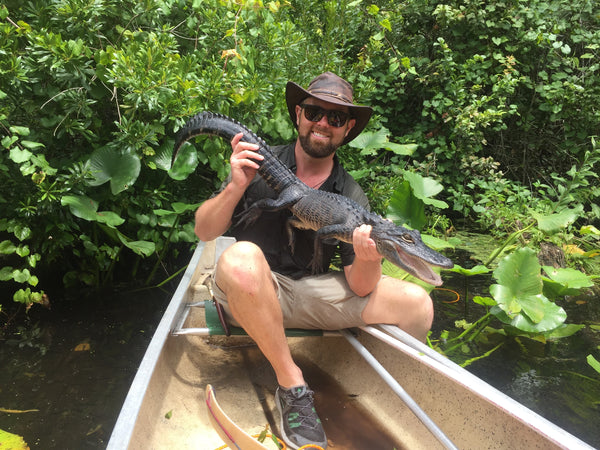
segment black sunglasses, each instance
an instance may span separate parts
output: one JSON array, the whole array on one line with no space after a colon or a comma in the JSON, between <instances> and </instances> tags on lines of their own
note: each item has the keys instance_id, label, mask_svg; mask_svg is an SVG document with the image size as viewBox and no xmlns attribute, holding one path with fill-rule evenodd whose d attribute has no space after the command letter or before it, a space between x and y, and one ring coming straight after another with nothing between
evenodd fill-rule
<instances>
[{"instance_id":1,"label":"black sunglasses","mask_svg":"<svg viewBox=\"0 0 600 450\"><path fill-rule=\"evenodd\" d=\"M328 110L315 105L304 104L300 104L300 106L304 111L304 115L306 119L312 122L319 122L325 115L327 118L328 124L333 127L340 127L344 126L350 117L350 114L346 112L337 110Z\"/></svg>"}]
</instances>

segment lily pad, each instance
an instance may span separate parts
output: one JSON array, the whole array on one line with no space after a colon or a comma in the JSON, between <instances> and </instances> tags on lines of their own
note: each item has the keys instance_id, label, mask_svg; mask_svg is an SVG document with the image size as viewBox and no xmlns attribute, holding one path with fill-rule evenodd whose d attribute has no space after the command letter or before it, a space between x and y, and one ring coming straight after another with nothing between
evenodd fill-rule
<instances>
[{"instance_id":1,"label":"lily pad","mask_svg":"<svg viewBox=\"0 0 600 450\"><path fill-rule=\"evenodd\" d=\"M494 276L499 283L490 286L490 292L498 304L490 312L503 322L523 331L539 333L552 330L563 324L566 318L566 314L564 310L546 298L542 292L543 286L539 263L534 250L523 248L518 250L501 260L497 268L494 272Z\"/></svg>"}]
</instances>

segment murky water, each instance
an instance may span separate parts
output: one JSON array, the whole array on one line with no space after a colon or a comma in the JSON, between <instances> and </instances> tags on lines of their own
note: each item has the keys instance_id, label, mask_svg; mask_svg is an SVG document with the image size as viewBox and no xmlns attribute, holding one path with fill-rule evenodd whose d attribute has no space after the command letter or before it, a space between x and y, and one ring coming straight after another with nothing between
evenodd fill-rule
<instances>
[{"instance_id":1,"label":"murky water","mask_svg":"<svg viewBox=\"0 0 600 450\"><path fill-rule=\"evenodd\" d=\"M38 410L24 413L0 413L0 429L21 435L32 449L101 449L105 447L135 372L169 299L169 294L155 291L126 295L110 295L103 300L56 303L51 311L38 309L30 313L31 323L12 342L0 341L0 408L15 410ZM569 338L545 344L524 340L505 345L489 357L472 364L468 369L502 391L594 446L600 448L600 376L588 366L584 358L592 352L598 357L600 333L589 327ZM341 424L350 422L353 426L330 427L329 433L342 445L347 430L359 430L351 439L354 443L361 430L373 428L367 413L353 409L352 398L340 391L322 375L310 377L327 384L325 388L312 386L320 392L332 392L331 396L315 398L321 415ZM433 294L437 314L433 333L453 326L453 321L466 315L470 320L480 316L473 302L443 303L453 296L441 291ZM600 323L600 299L595 295L584 302L565 301L562 305L568 312L570 322ZM383 441L369 442L356 448L393 448L393 443L376 431L364 438L369 439L375 436ZM473 278L469 280L469 296L489 287L489 280ZM464 296L464 279L460 277L447 277L445 286L454 289ZM304 371L318 370L307 366Z\"/></svg>"},{"instance_id":2,"label":"murky water","mask_svg":"<svg viewBox=\"0 0 600 450\"><path fill-rule=\"evenodd\" d=\"M10 336L10 341L0 341L0 408L31 412L15 413L0 413L0 429L22 436L32 449L100 449L105 448L124 399L142 357L169 299L166 293L139 293L134 297L127 295L110 295L103 300L83 300L79 302L55 302L52 310L36 309L30 312L30 320L20 334Z\"/></svg>"}]
</instances>

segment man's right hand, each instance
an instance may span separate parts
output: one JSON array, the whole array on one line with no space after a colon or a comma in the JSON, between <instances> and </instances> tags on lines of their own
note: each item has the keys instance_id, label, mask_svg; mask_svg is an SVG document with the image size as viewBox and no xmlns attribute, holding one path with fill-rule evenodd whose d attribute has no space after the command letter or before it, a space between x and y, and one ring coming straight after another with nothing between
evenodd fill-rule
<instances>
[{"instance_id":1,"label":"man's right hand","mask_svg":"<svg viewBox=\"0 0 600 450\"><path fill-rule=\"evenodd\" d=\"M231 170L231 183L238 188L244 191L248 186L255 176L260 165L255 161L261 161L265 158L256 151L259 149L258 145L240 141L244 133L237 133L230 142L233 150L230 160Z\"/></svg>"}]
</instances>

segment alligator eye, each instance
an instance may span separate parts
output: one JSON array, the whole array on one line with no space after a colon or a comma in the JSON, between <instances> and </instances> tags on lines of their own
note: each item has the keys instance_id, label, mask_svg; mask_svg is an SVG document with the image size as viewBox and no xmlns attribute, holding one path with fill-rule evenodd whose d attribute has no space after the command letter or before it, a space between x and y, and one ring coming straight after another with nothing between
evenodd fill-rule
<instances>
[{"instance_id":1,"label":"alligator eye","mask_svg":"<svg viewBox=\"0 0 600 450\"><path fill-rule=\"evenodd\" d=\"M411 235L407 234L403 234L401 237L401 239L405 242L410 244L414 244L414 241Z\"/></svg>"}]
</instances>

